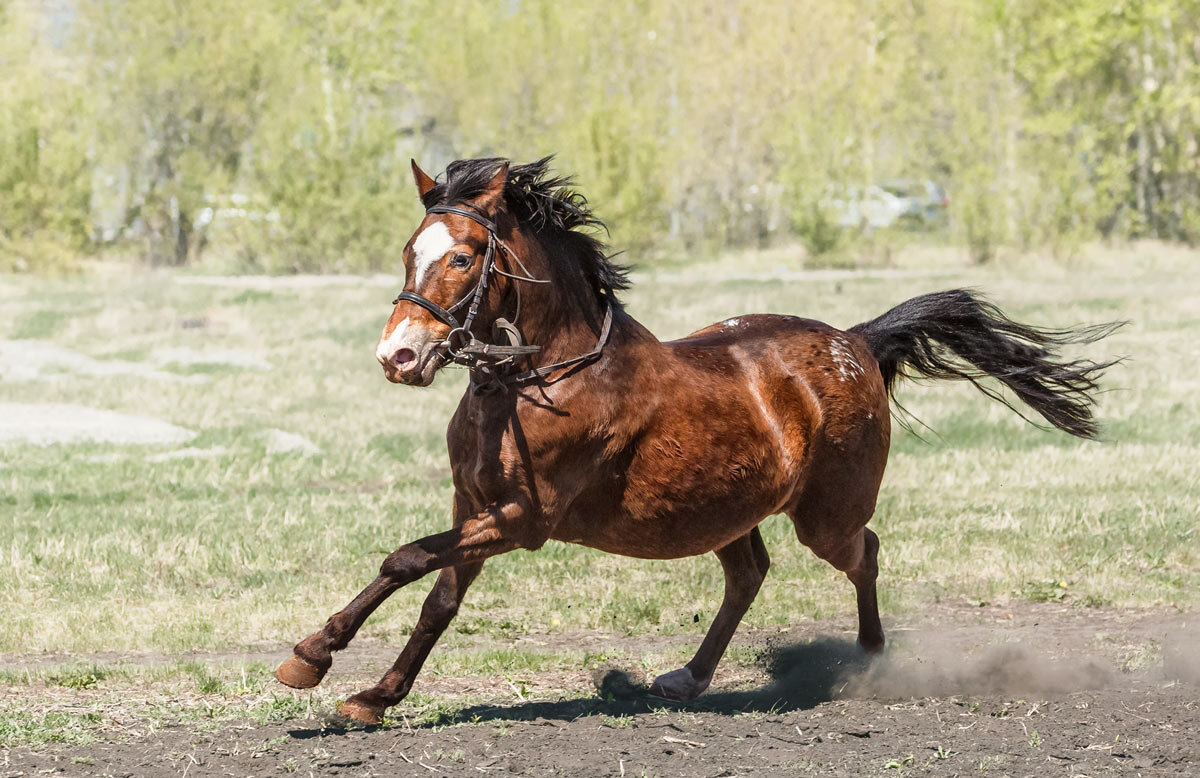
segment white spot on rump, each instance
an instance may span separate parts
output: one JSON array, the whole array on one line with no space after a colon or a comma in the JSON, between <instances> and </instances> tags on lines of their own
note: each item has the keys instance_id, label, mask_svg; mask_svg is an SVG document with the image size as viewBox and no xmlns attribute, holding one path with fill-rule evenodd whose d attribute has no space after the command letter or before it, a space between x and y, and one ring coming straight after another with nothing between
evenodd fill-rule
<instances>
[{"instance_id":1,"label":"white spot on rump","mask_svg":"<svg viewBox=\"0 0 1200 778\"><path fill-rule=\"evenodd\" d=\"M865 371L852 352L849 342L838 335L830 341L830 352L834 365L838 368L840 380L847 381L865 376Z\"/></svg>"},{"instance_id":2,"label":"white spot on rump","mask_svg":"<svg viewBox=\"0 0 1200 778\"><path fill-rule=\"evenodd\" d=\"M419 234L413 244L413 249L415 256L415 288L419 287L428 268L447 254L456 242L450 234L446 223L438 221L430 225Z\"/></svg>"},{"instance_id":3,"label":"white spot on rump","mask_svg":"<svg viewBox=\"0 0 1200 778\"><path fill-rule=\"evenodd\" d=\"M725 326L732 327L736 327L741 323L739 318L732 318L727 320L723 323Z\"/></svg>"}]
</instances>

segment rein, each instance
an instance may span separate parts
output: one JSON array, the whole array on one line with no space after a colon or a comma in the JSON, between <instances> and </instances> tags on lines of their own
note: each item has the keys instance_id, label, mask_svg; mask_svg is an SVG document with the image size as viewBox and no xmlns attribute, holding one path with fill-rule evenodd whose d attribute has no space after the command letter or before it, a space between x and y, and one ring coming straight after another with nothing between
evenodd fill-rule
<instances>
[{"instance_id":1,"label":"rein","mask_svg":"<svg viewBox=\"0 0 1200 778\"><path fill-rule=\"evenodd\" d=\"M476 338L471 329L493 273L518 281L549 285L549 280L532 277L516 253L499 238L496 224L477 212L453 206L437 205L427 209L426 214L445 213L466 217L483 226L488 231L488 241L480 277L475 287L452 306L445 308L417 292L401 291L393 302L408 301L421 307L452 328L438 348L440 359L470 368L472 390L477 394L505 388L510 385L522 385L543 379L554 371L590 361L600 356L611 331L613 313L611 301L607 302L605 317L597 342L588 352L556 363L517 373L509 372L520 358L542 351L540 346L525 344L517 325L503 318L497 318L492 325L494 339L504 338L508 344L487 343ZM524 275L507 272L496 265L497 247L509 255L523 271ZM460 322L456 314L467 306L466 317ZM520 285L517 289L517 319L520 313Z\"/></svg>"}]
</instances>

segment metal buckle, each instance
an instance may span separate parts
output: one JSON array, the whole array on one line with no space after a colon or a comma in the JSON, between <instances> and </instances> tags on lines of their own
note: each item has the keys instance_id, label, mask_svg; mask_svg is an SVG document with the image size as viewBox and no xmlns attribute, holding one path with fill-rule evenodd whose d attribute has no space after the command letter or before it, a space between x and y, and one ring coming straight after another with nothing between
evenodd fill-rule
<instances>
[{"instance_id":1,"label":"metal buckle","mask_svg":"<svg viewBox=\"0 0 1200 778\"><path fill-rule=\"evenodd\" d=\"M460 326L450 331L447 335L443 342L447 352L454 361L465 364L471 361L470 357L461 353L456 350L472 342L474 339L473 335L465 328ZM454 342L455 336L462 336L462 341L456 345Z\"/></svg>"}]
</instances>

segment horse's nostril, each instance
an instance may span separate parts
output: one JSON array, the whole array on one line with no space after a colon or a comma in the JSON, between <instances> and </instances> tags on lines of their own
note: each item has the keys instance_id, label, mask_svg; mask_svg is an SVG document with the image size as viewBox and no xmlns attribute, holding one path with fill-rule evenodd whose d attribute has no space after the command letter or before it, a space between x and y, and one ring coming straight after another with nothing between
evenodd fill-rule
<instances>
[{"instance_id":1,"label":"horse's nostril","mask_svg":"<svg viewBox=\"0 0 1200 778\"><path fill-rule=\"evenodd\" d=\"M402 348L393 355L392 362L398 367L403 367L414 360L416 355L412 349L406 348Z\"/></svg>"}]
</instances>

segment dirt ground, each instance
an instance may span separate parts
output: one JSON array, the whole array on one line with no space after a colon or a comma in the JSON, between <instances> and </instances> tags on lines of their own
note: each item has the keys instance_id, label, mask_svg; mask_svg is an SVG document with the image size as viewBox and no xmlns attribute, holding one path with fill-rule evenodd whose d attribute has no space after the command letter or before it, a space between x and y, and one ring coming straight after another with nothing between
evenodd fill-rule
<instances>
[{"instance_id":1,"label":"dirt ground","mask_svg":"<svg viewBox=\"0 0 1200 778\"><path fill-rule=\"evenodd\" d=\"M348 728L339 720L299 719L276 725L226 725L210 731L182 724L84 746L51 746L0 751L0 777L51 774L136 776L389 775L739 776L745 775L932 776L1200 776L1200 621L1194 614L1087 609L1056 604L939 607L889 625L889 651L872 661L859 654L845 623L807 623L782 632L752 632L736 637L734 646L762 648L760 666L720 670L711 692L690 705L665 704L642 693L643 679L616 669L540 680L521 702L501 701L500 684L442 677L417 684L429 696L495 687L497 703L476 704L460 712L451 726L413 726L406 720L379 728ZM353 646L334 671L353 672L352 656L372 664L391 649L369 645L356 654ZM640 639L574 635L556 640L611 641L626 650Z\"/></svg>"}]
</instances>

